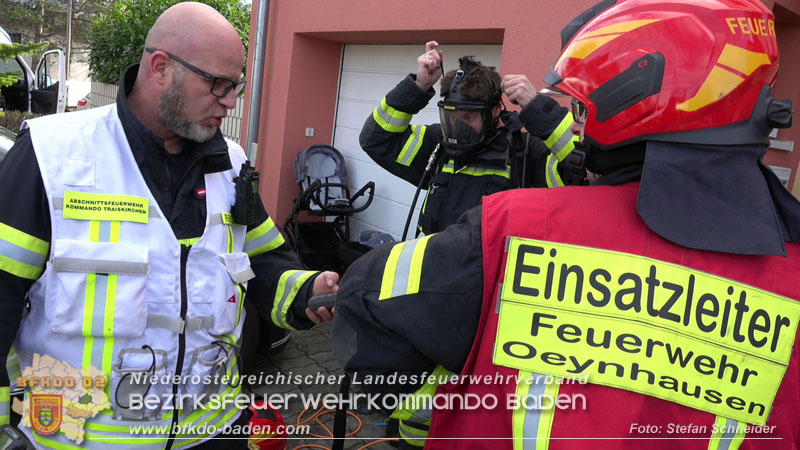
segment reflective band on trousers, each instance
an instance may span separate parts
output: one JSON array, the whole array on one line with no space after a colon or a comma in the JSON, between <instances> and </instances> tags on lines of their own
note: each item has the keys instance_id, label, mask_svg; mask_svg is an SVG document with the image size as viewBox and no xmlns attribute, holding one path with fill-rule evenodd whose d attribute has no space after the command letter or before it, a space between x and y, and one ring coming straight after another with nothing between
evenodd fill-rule
<instances>
[{"instance_id":1,"label":"reflective band on trousers","mask_svg":"<svg viewBox=\"0 0 800 450\"><path fill-rule=\"evenodd\" d=\"M395 161L405 166L409 166L413 161L421 147L424 136L428 126L420 125L412 125L412 132Z\"/></svg>"},{"instance_id":2,"label":"reflective band on trousers","mask_svg":"<svg viewBox=\"0 0 800 450\"><path fill-rule=\"evenodd\" d=\"M708 450L738 450L744 440L746 433L744 429L747 425L736 420L717 415L716 417L712 435L709 442Z\"/></svg>"},{"instance_id":3,"label":"reflective band on trousers","mask_svg":"<svg viewBox=\"0 0 800 450\"><path fill-rule=\"evenodd\" d=\"M530 408L526 407L527 400L522 400L512 416L513 444L514 450L548 450L549 441L555 409L552 403L548 409L541 409L541 402ZM520 370L516 392L517 399L540 399L544 397L555 399L558 394L559 385L555 383L546 384L545 376L531 372Z\"/></svg>"},{"instance_id":4,"label":"reflective band on trousers","mask_svg":"<svg viewBox=\"0 0 800 450\"><path fill-rule=\"evenodd\" d=\"M34 438L38 446L58 450L79 450L83 449L100 450L123 450L133 448L137 450L145 449L150 450L163 450L167 441L167 434L149 434L141 433L131 437L132 427L170 427L172 423L171 418L171 413L167 413L158 421L123 421L112 419L108 416L99 414L85 423L84 428L83 442L78 446L60 431L52 435L46 436L34 434ZM224 424L229 423L239 411L232 400L223 407L199 409L188 415L182 415L178 425L182 430L191 427L202 430L203 425L207 430L213 427L218 430L222 428ZM198 435L178 434L172 448L178 448L193 444L202 439L208 438L208 434ZM241 385L236 388L229 388L220 395L226 398L234 399L241 393ZM30 429L26 427L25 432L32 433Z\"/></svg>"},{"instance_id":5,"label":"reflective band on trousers","mask_svg":"<svg viewBox=\"0 0 800 450\"><path fill-rule=\"evenodd\" d=\"M408 126L412 117L411 113L406 113L395 109L387 104L385 97L381 102L380 106L375 109L373 113L373 118L378 125L386 131L396 133L402 133Z\"/></svg>"},{"instance_id":6,"label":"reflective band on trousers","mask_svg":"<svg viewBox=\"0 0 800 450\"><path fill-rule=\"evenodd\" d=\"M379 300L384 300L395 297L417 293L419 289L424 252L429 239L434 235L430 235L413 241L403 242L394 246L391 251L384 270Z\"/></svg>"},{"instance_id":7,"label":"reflective band on trousers","mask_svg":"<svg viewBox=\"0 0 800 450\"><path fill-rule=\"evenodd\" d=\"M261 225L247 232L246 239L244 247L244 251L251 257L261 254L279 247L285 242L283 237L271 218L267 218Z\"/></svg>"},{"instance_id":8,"label":"reflective band on trousers","mask_svg":"<svg viewBox=\"0 0 800 450\"><path fill-rule=\"evenodd\" d=\"M426 378L425 384L412 394L414 395L406 398L403 403L398 406L391 416L395 419L429 425L432 417L433 407L430 401L424 402L423 400L433 397L441 381L446 379L454 373L446 369L442 365L437 365L432 373L430 377Z\"/></svg>"},{"instance_id":9,"label":"reflective band on trousers","mask_svg":"<svg viewBox=\"0 0 800 450\"><path fill-rule=\"evenodd\" d=\"M408 444L420 447L424 447L429 431L428 427L420 428L419 424L414 424L403 421L399 421L399 431L401 436Z\"/></svg>"}]
</instances>

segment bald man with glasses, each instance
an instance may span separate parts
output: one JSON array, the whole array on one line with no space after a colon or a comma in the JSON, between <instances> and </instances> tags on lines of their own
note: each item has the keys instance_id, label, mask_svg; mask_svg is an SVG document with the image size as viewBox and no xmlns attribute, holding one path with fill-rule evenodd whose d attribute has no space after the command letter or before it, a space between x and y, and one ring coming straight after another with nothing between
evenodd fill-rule
<instances>
[{"instance_id":1,"label":"bald man with glasses","mask_svg":"<svg viewBox=\"0 0 800 450\"><path fill-rule=\"evenodd\" d=\"M88 406L80 397L80 408L92 407L81 434L65 433L54 424L75 407L69 392L54 385L27 387L20 430L39 448L108 448L108 441L123 447L145 445L130 438L130 427L142 424L160 426L169 433L148 435L147 448L246 448L246 438L220 444L220 431L227 425L246 425L250 413L230 401L208 402L217 395L232 399L241 394L239 346L245 317L245 296L265 318L287 329L305 329L333 317L324 306L313 311L307 307L308 297L338 290L338 274L305 270L257 198L255 213L242 222L232 211L236 179L247 158L239 145L224 138L218 128L246 86L241 72L246 58L238 32L222 15L205 4L185 2L165 10L149 31L140 63L123 72L115 105L28 120L0 168L0 360L10 354L17 367L0 368L0 426L10 424L10 382L23 376L39 376L55 367L104 379ZM62 395L62 408L51 406L55 431L45 428L36 394Z\"/></svg>"}]
</instances>

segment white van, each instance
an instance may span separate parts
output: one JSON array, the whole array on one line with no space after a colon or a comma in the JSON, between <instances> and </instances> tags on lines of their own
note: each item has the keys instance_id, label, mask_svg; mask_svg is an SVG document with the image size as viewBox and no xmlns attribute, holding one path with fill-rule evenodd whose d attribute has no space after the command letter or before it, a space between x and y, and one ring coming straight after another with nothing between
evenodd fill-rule
<instances>
[{"instance_id":1,"label":"white van","mask_svg":"<svg viewBox=\"0 0 800 450\"><path fill-rule=\"evenodd\" d=\"M22 57L18 56L12 59L0 60L0 75L17 74L17 81L12 85L0 88L0 110L31 112L41 114L63 113L66 109L67 101L66 71L64 53L60 50L50 50L44 53L34 73ZM11 44L11 39L7 32L0 26L0 44Z\"/></svg>"}]
</instances>

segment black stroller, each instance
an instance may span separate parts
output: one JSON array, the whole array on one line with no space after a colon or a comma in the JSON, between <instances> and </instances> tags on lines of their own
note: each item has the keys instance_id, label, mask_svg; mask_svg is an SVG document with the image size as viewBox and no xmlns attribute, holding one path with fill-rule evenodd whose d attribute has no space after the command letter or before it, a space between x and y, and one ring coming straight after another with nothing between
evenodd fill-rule
<instances>
[{"instance_id":1,"label":"black stroller","mask_svg":"<svg viewBox=\"0 0 800 450\"><path fill-rule=\"evenodd\" d=\"M313 270L330 270L343 273L353 261L371 249L369 246L350 240L350 225L349 218L354 214L365 210L373 200L375 183L371 180L351 196L347 183L347 174L344 158L338 150L329 145L312 145L301 151L297 156L294 167L296 179L302 192L294 202L293 208L283 228L289 243L299 256L304 265ZM301 221L301 212L304 216L322 217L322 221ZM357 207L355 202L363 196L366 196Z\"/></svg>"}]
</instances>

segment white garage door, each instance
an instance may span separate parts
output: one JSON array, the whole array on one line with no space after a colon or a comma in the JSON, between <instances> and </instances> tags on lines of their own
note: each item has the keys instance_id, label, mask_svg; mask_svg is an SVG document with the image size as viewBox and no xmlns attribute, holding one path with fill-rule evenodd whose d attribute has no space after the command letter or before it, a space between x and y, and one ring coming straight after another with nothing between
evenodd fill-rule
<instances>
[{"instance_id":1,"label":"white garage door","mask_svg":"<svg viewBox=\"0 0 800 450\"><path fill-rule=\"evenodd\" d=\"M390 90L410 72L416 72L416 58L425 51L424 45L347 45L344 49L333 145L345 155L348 172L348 183L352 189L358 189L369 181L374 181L376 185L374 201L368 209L351 219L353 241L361 230L377 230L391 233L398 241L401 236L416 187L388 172L373 162L360 147L358 138L362 125L384 96ZM501 45L446 45L439 48L444 52L444 67L446 71L458 68L458 58L464 55L473 55L484 64L500 68ZM435 87L437 94L427 107L414 116L411 124L427 124L438 123L439 119L436 103L439 99L439 83ZM411 224L416 225L418 213L424 199L424 189L420 195ZM408 234L411 239L414 235L413 228Z\"/></svg>"}]
</instances>

